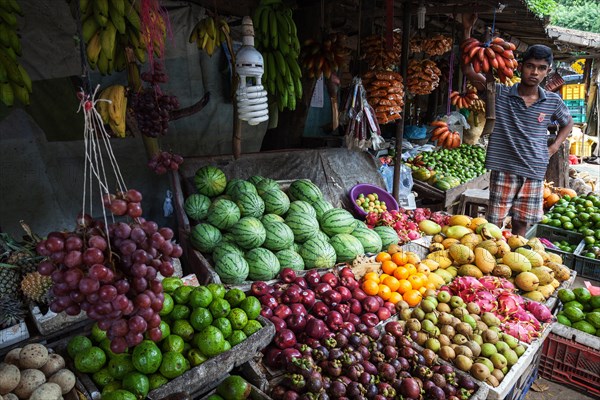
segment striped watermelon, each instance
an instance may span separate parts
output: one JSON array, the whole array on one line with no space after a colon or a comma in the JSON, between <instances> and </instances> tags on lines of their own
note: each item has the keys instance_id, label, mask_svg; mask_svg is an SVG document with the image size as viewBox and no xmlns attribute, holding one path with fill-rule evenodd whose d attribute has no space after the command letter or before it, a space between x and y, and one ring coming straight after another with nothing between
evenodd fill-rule
<instances>
[{"instance_id":1,"label":"striped watermelon","mask_svg":"<svg viewBox=\"0 0 600 400\"><path fill-rule=\"evenodd\" d=\"M235 244L221 241L214 249L212 255L213 261L216 262L224 256L224 255L233 253L241 256L245 255L243 251L240 247Z\"/></svg>"},{"instance_id":2,"label":"striped watermelon","mask_svg":"<svg viewBox=\"0 0 600 400\"><path fill-rule=\"evenodd\" d=\"M198 221L202 220L206 218L207 212L211 204L210 200L207 196L200 194L191 194L185 201L184 206L184 210L188 217L194 220Z\"/></svg>"},{"instance_id":3,"label":"striped watermelon","mask_svg":"<svg viewBox=\"0 0 600 400\"><path fill-rule=\"evenodd\" d=\"M264 214L261 218L261 222L264 224L272 222L283 222L285 221L284 218L278 215L274 214Z\"/></svg>"},{"instance_id":4,"label":"striped watermelon","mask_svg":"<svg viewBox=\"0 0 600 400\"><path fill-rule=\"evenodd\" d=\"M204 166L196 171L194 182L199 193L209 197L214 197L224 192L227 182L224 172L218 168L213 166Z\"/></svg>"},{"instance_id":5,"label":"striped watermelon","mask_svg":"<svg viewBox=\"0 0 600 400\"><path fill-rule=\"evenodd\" d=\"M244 181L243 180L239 178L232 178L232 179L228 181L225 190L225 194L232 196L232 194L235 188L239 183L240 182Z\"/></svg>"},{"instance_id":6,"label":"striped watermelon","mask_svg":"<svg viewBox=\"0 0 600 400\"><path fill-rule=\"evenodd\" d=\"M292 246L291 245L290 250L292 250L297 253L299 253L302 246L300 243L294 242Z\"/></svg>"},{"instance_id":7,"label":"striped watermelon","mask_svg":"<svg viewBox=\"0 0 600 400\"><path fill-rule=\"evenodd\" d=\"M327 236L324 232L319 230L314 237L314 238L326 241L327 242L331 241L330 240L329 236Z\"/></svg>"},{"instance_id":8,"label":"striped watermelon","mask_svg":"<svg viewBox=\"0 0 600 400\"><path fill-rule=\"evenodd\" d=\"M310 239L303 244L299 252L300 256L304 259L305 268L309 269L316 268L331 268L335 265L336 257L335 249L327 242L316 239Z\"/></svg>"},{"instance_id":9,"label":"striped watermelon","mask_svg":"<svg viewBox=\"0 0 600 400\"><path fill-rule=\"evenodd\" d=\"M221 242L226 243L236 243L236 240L234 236L231 232L224 232L226 233L222 233L222 238Z\"/></svg>"},{"instance_id":10,"label":"striped watermelon","mask_svg":"<svg viewBox=\"0 0 600 400\"><path fill-rule=\"evenodd\" d=\"M364 221L360 220L357 219L356 222L356 226L355 230L356 229L360 227L366 228L369 229L367 225Z\"/></svg>"},{"instance_id":11,"label":"striped watermelon","mask_svg":"<svg viewBox=\"0 0 600 400\"><path fill-rule=\"evenodd\" d=\"M226 253L215 263L215 270L224 284L241 284L247 279L249 272L249 265L242 255L235 253Z\"/></svg>"},{"instance_id":12,"label":"striped watermelon","mask_svg":"<svg viewBox=\"0 0 600 400\"><path fill-rule=\"evenodd\" d=\"M278 189L274 189L260 194L260 195L264 202L265 206L265 212L279 215L283 215L288 212L290 205L290 201L286 193Z\"/></svg>"},{"instance_id":13,"label":"striped watermelon","mask_svg":"<svg viewBox=\"0 0 600 400\"><path fill-rule=\"evenodd\" d=\"M263 246L268 249L274 251L278 251L289 248L293 244L294 240L294 235L292 231L285 223L279 222L270 222L272 223L263 224L266 232L266 237Z\"/></svg>"},{"instance_id":14,"label":"striped watermelon","mask_svg":"<svg viewBox=\"0 0 600 400\"><path fill-rule=\"evenodd\" d=\"M260 218L263 214L265 210L265 205L263 200L258 194L249 192L242 192L237 197L236 203L240 210L241 216L245 217L249 216L250 217Z\"/></svg>"},{"instance_id":15,"label":"striped watermelon","mask_svg":"<svg viewBox=\"0 0 600 400\"><path fill-rule=\"evenodd\" d=\"M288 214L289 215L293 213L303 213L312 216L316 218L316 212L314 208L308 202L300 200L296 200L291 203L289 207Z\"/></svg>"},{"instance_id":16,"label":"striped watermelon","mask_svg":"<svg viewBox=\"0 0 600 400\"><path fill-rule=\"evenodd\" d=\"M274 253L267 249L263 248L256 248L247 252L245 256L246 261L248 262L249 270L248 278L251 280L260 280L264 281L274 279L280 271L280 263Z\"/></svg>"},{"instance_id":17,"label":"striped watermelon","mask_svg":"<svg viewBox=\"0 0 600 400\"><path fill-rule=\"evenodd\" d=\"M304 262L301 256L296 252L287 248L286 250L282 250L276 253L276 257L277 257L280 263L280 269L286 268L290 268L299 271L304 270Z\"/></svg>"},{"instance_id":18,"label":"striped watermelon","mask_svg":"<svg viewBox=\"0 0 600 400\"><path fill-rule=\"evenodd\" d=\"M225 199L220 199L213 202L208 210L207 221L221 230L226 230L232 227L241 217L240 211L237 205L232 201Z\"/></svg>"},{"instance_id":19,"label":"striped watermelon","mask_svg":"<svg viewBox=\"0 0 600 400\"><path fill-rule=\"evenodd\" d=\"M190 237L192 246L196 249L202 252L207 253L211 253L217 245L218 245L222 238L221 232L217 228L210 224L206 223L197 224L193 229Z\"/></svg>"},{"instance_id":20,"label":"striped watermelon","mask_svg":"<svg viewBox=\"0 0 600 400\"><path fill-rule=\"evenodd\" d=\"M324 199L319 199L311 204L314 209L315 210L317 219L320 220L323 214L327 211L334 208L332 204L326 200Z\"/></svg>"},{"instance_id":21,"label":"striped watermelon","mask_svg":"<svg viewBox=\"0 0 600 400\"><path fill-rule=\"evenodd\" d=\"M398 244L399 238L396 232L392 227L386 226L379 226L372 229L381 237L382 243L382 248L387 249L390 244Z\"/></svg>"},{"instance_id":22,"label":"striped watermelon","mask_svg":"<svg viewBox=\"0 0 600 400\"><path fill-rule=\"evenodd\" d=\"M252 185L256 186L261 180L266 179L262 176L258 175L254 175L247 179L247 181L251 183Z\"/></svg>"},{"instance_id":23,"label":"striped watermelon","mask_svg":"<svg viewBox=\"0 0 600 400\"><path fill-rule=\"evenodd\" d=\"M380 236L373 230L359 224L356 229L352 232L352 236L353 236L359 240L363 246L365 253L377 253L381 251L382 247L382 241Z\"/></svg>"},{"instance_id":24,"label":"striped watermelon","mask_svg":"<svg viewBox=\"0 0 600 400\"><path fill-rule=\"evenodd\" d=\"M364 250L363 246L359 240L353 236L349 234L337 234L331 238L330 242L331 246L335 249L337 262L343 262L350 263L355 259L357 255L361 255L364 254Z\"/></svg>"},{"instance_id":25,"label":"striped watermelon","mask_svg":"<svg viewBox=\"0 0 600 400\"><path fill-rule=\"evenodd\" d=\"M222 194L213 198L213 203L217 201L222 199L227 200L233 201L233 200L232 196L228 195L224 193L225 194Z\"/></svg>"},{"instance_id":26,"label":"striped watermelon","mask_svg":"<svg viewBox=\"0 0 600 400\"><path fill-rule=\"evenodd\" d=\"M327 235L332 236L342 233L350 234L354 229L356 225L356 219L352 215L352 214L345 210L340 208L335 208L325 212L319 221L321 228Z\"/></svg>"},{"instance_id":27,"label":"striped watermelon","mask_svg":"<svg viewBox=\"0 0 600 400\"><path fill-rule=\"evenodd\" d=\"M312 182L308 179L299 179L292 182L288 190L289 195L292 200L301 200L309 202L307 203L312 203L323 197L323 195L319 187Z\"/></svg>"},{"instance_id":28,"label":"striped watermelon","mask_svg":"<svg viewBox=\"0 0 600 400\"><path fill-rule=\"evenodd\" d=\"M266 192L274 190L278 190L280 189L279 184L274 180L269 178L265 178L261 180L260 180L255 186L259 195L261 195Z\"/></svg>"},{"instance_id":29,"label":"striped watermelon","mask_svg":"<svg viewBox=\"0 0 600 400\"><path fill-rule=\"evenodd\" d=\"M314 236L319 229L319 224L315 217L306 214L300 213L294 213L287 216L285 222L291 229L294 234L295 242L303 243Z\"/></svg>"},{"instance_id":30,"label":"striped watermelon","mask_svg":"<svg viewBox=\"0 0 600 400\"><path fill-rule=\"evenodd\" d=\"M248 181L240 180L232 187L230 192L227 194L232 197L234 201L238 200L240 195L244 193L250 192L251 193L258 194L254 185L253 185L249 182Z\"/></svg>"},{"instance_id":31,"label":"striped watermelon","mask_svg":"<svg viewBox=\"0 0 600 400\"><path fill-rule=\"evenodd\" d=\"M257 218L251 217L242 217L230 230L236 242L233 242L244 249L250 249L258 247L262 245L266 237L266 232L261 222Z\"/></svg>"}]
</instances>

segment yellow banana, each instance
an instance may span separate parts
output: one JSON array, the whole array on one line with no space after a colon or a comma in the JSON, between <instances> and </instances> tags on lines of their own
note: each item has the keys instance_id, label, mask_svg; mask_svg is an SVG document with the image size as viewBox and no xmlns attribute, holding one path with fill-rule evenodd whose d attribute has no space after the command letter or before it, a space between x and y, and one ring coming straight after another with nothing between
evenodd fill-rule
<instances>
[{"instance_id":1,"label":"yellow banana","mask_svg":"<svg viewBox=\"0 0 600 400\"><path fill-rule=\"evenodd\" d=\"M96 103L96 108L104 124L108 124L110 120L110 117L108 109L109 105L109 102L103 100L111 100L109 94L112 89L112 86L109 86L100 93L98 97L98 101Z\"/></svg>"},{"instance_id":2,"label":"yellow banana","mask_svg":"<svg viewBox=\"0 0 600 400\"><path fill-rule=\"evenodd\" d=\"M207 20L206 25L207 23L207 34L209 35L210 39L215 40L216 38L216 32L214 20L212 17L207 17L206 20Z\"/></svg>"}]
</instances>

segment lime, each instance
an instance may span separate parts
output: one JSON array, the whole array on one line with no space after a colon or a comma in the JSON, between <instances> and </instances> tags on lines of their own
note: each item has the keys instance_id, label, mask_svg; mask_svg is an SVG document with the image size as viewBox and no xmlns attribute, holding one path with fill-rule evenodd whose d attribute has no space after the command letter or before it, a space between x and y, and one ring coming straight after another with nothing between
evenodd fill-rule
<instances>
[{"instance_id":1,"label":"lime","mask_svg":"<svg viewBox=\"0 0 600 400\"><path fill-rule=\"evenodd\" d=\"M108 366L108 370L111 376L117 380L121 380L126 374L135 370L132 360L131 354L117 354L109 361Z\"/></svg>"},{"instance_id":2,"label":"lime","mask_svg":"<svg viewBox=\"0 0 600 400\"><path fill-rule=\"evenodd\" d=\"M214 318L227 317L229 313L231 308L228 302L222 298L215 298L209 306L209 310Z\"/></svg>"},{"instance_id":3,"label":"lime","mask_svg":"<svg viewBox=\"0 0 600 400\"><path fill-rule=\"evenodd\" d=\"M213 299L213 295L211 291L207 287L203 286L200 286L195 288L193 292L190 294L189 303L190 307L194 308L203 307L205 308L209 306Z\"/></svg>"},{"instance_id":4,"label":"lime","mask_svg":"<svg viewBox=\"0 0 600 400\"><path fill-rule=\"evenodd\" d=\"M192 348L186 353L186 357L192 367L194 367L201 364L207 360L207 357L202 354L198 349Z\"/></svg>"},{"instance_id":5,"label":"lime","mask_svg":"<svg viewBox=\"0 0 600 400\"><path fill-rule=\"evenodd\" d=\"M230 321L226 318L222 317L218 318L213 321L212 325L216 327L220 330L223 335L224 338L226 339L231 335L232 331L232 325Z\"/></svg>"},{"instance_id":6,"label":"lime","mask_svg":"<svg viewBox=\"0 0 600 400\"><path fill-rule=\"evenodd\" d=\"M137 400L136 396L132 393L126 390L122 389L118 389L113 391L112 391L102 395L102 400Z\"/></svg>"},{"instance_id":7,"label":"lime","mask_svg":"<svg viewBox=\"0 0 600 400\"><path fill-rule=\"evenodd\" d=\"M207 308L200 308L193 309L193 311L190 317L190 322L192 326L196 331L200 331L211 324L213 320L213 316Z\"/></svg>"},{"instance_id":8,"label":"lime","mask_svg":"<svg viewBox=\"0 0 600 400\"><path fill-rule=\"evenodd\" d=\"M228 340L232 347L244 341L247 337L245 333L243 331L239 330L234 330Z\"/></svg>"},{"instance_id":9,"label":"lime","mask_svg":"<svg viewBox=\"0 0 600 400\"><path fill-rule=\"evenodd\" d=\"M262 329L262 326L260 322L255 320L249 320L245 327L243 329L244 335L249 336Z\"/></svg>"},{"instance_id":10,"label":"lime","mask_svg":"<svg viewBox=\"0 0 600 400\"><path fill-rule=\"evenodd\" d=\"M170 337L170 327L168 323L164 321L161 320L161 322L159 326L159 328L162 334L161 339L162 340L166 339L169 335Z\"/></svg>"},{"instance_id":11,"label":"lime","mask_svg":"<svg viewBox=\"0 0 600 400\"><path fill-rule=\"evenodd\" d=\"M125 375L122 382L123 389L127 390L135 395L139 399L145 399L149 391L149 381L146 375L136 371L135 372L131 372Z\"/></svg>"},{"instance_id":12,"label":"lime","mask_svg":"<svg viewBox=\"0 0 600 400\"><path fill-rule=\"evenodd\" d=\"M207 356L212 357L217 355L224 351L225 345L225 340L221 331L217 328L213 326L208 326L201 331L198 335L195 343L201 352Z\"/></svg>"},{"instance_id":13,"label":"lime","mask_svg":"<svg viewBox=\"0 0 600 400\"><path fill-rule=\"evenodd\" d=\"M115 380L115 379L110 373L107 367L105 367L96 372L92 375L92 379L101 389L109 383Z\"/></svg>"},{"instance_id":14,"label":"lime","mask_svg":"<svg viewBox=\"0 0 600 400\"><path fill-rule=\"evenodd\" d=\"M228 318L231 323L232 328L235 330L241 330L245 327L248 322L248 318L246 314L242 309L238 308L233 308L230 312L227 318Z\"/></svg>"},{"instance_id":15,"label":"lime","mask_svg":"<svg viewBox=\"0 0 600 400\"><path fill-rule=\"evenodd\" d=\"M78 352L75 356L75 367L78 371L92 374L98 371L103 367L106 362L106 356L104 352L100 347L93 346Z\"/></svg>"},{"instance_id":16,"label":"lime","mask_svg":"<svg viewBox=\"0 0 600 400\"><path fill-rule=\"evenodd\" d=\"M184 319L188 319L190 314L190 308L186 305L180 304L176 304L173 308L173 309L169 316L172 320Z\"/></svg>"},{"instance_id":17,"label":"lime","mask_svg":"<svg viewBox=\"0 0 600 400\"><path fill-rule=\"evenodd\" d=\"M180 286L173 292L172 297L176 304L187 304L189 300L190 295L194 290L194 288L190 286Z\"/></svg>"},{"instance_id":18,"label":"lime","mask_svg":"<svg viewBox=\"0 0 600 400\"><path fill-rule=\"evenodd\" d=\"M190 364L182 354L178 352L168 352L163 355L163 359L160 368L160 373L168 379L172 379L177 377L181 375L188 369Z\"/></svg>"},{"instance_id":19,"label":"lime","mask_svg":"<svg viewBox=\"0 0 600 400\"><path fill-rule=\"evenodd\" d=\"M237 307L246 297L245 293L241 290L236 288L230 290L225 294L225 298L229 303L231 307Z\"/></svg>"},{"instance_id":20,"label":"lime","mask_svg":"<svg viewBox=\"0 0 600 400\"><path fill-rule=\"evenodd\" d=\"M192 338L194 333L194 329L188 320L175 320L171 325L171 330L172 334L175 334L181 337L184 341L188 341Z\"/></svg>"},{"instance_id":21,"label":"lime","mask_svg":"<svg viewBox=\"0 0 600 400\"><path fill-rule=\"evenodd\" d=\"M162 280L163 291L169 294L173 293L177 288L183 286L183 282L180 278L176 277L168 277Z\"/></svg>"},{"instance_id":22,"label":"lime","mask_svg":"<svg viewBox=\"0 0 600 400\"><path fill-rule=\"evenodd\" d=\"M106 331L101 330L98 326L97 322L95 322L92 327L91 333L90 337L93 342L97 344L101 342L102 340L106 338L107 334Z\"/></svg>"},{"instance_id":23,"label":"lime","mask_svg":"<svg viewBox=\"0 0 600 400\"><path fill-rule=\"evenodd\" d=\"M163 340L161 348L162 352L167 352L171 351L178 352L183 352L184 346L184 340L180 336L172 334Z\"/></svg>"},{"instance_id":24,"label":"lime","mask_svg":"<svg viewBox=\"0 0 600 400\"><path fill-rule=\"evenodd\" d=\"M144 374L150 374L157 371L162 361L162 355L160 350L154 342L150 340L144 340L134 348L132 355L132 361L135 368L140 372Z\"/></svg>"},{"instance_id":25,"label":"lime","mask_svg":"<svg viewBox=\"0 0 600 400\"><path fill-rule=\"evenodd\" d=\"M170 294L165 292L164 295L163 306L160 312L159 313L160 316L165 316L169 315L172 311L174 307L174 301L171 295Z\"/></svg>"},{"instance_id":26,"label":"lime","mask_svg":"<svg viewBox=\"0 0 600 400\"><path fill-rule=\"evenodd\" d=\"M77 335L70 339L67 346L67 352L73 360L77 354L93 346L91 339L81 335Z\"/></svg>"},{"instance_id":27,"label":"lime","mask_svg":"<svg viewBox=\"0 0 600 400\"><path fill-rule=\"evenodd\" d=\"M215 393L214 393L210 395L205 399L208 400L225 400L224 398L219 395Z\"/></svg>"},{"instance_id":28,"label":"lime","mask_svg":"<svg viewBox=\"0 0 600 400\"><path fill-rule=\"evenodd\" d=\"M234 400L245 399L249 397L252 388L250 384L241 377L236 375L231 375L226 378L217 387L216 391L223 399L228 400Z\"/></svg>"},{"instance_id":29,"label":"lime","mask_svg":"<svg viewBox=\"0 0 600 400\"><path fill-rule=\"evenodd\" d=\"M159 373L154 373L148 376L149 383L149 387L150 391L151 391L165 384L169 381L166 377L163 376Z\"/></svg>"},{"instance_id":30,"label":"lime","mask_svg":"<svg viewBox=\"0 0 600 400\"><path fill-rule=\"evenodd\" d=\"M232 347L231 343L229 341L225 340L224 343L222 352L224 352L230 350Z\"/></svg>"},{"instance_id":31,"label":"lime","mask_svg":"<svg viewBox=\"0 0 600 400\"><path fill-rule=\"evenodd\" d=\"M590 245L595 243L596 241L595 237L593 236L587 236L583 238L585 239L584 240L585 244Z\"/></svg>"},{"instance_id":32,"label":"lime","mask_svg":"<svg viewBox=\"0 0 600 400\"><path fill-rule=\"evenodd\" d=\"M103 387L102 392L102 398L108 394L108 393L122 388L122 385L120 380L113 380Z\"/></svg>"},{"instance_id":33,"label":"lime","mask_svg":"<svg viewBox=\"0 0 600 400\"><path fill-rule=\"evenodd\" d=\"M225 295L225 287L221 284L213 283L211 283L207 285L207 287L211 292L213 296L213 298L219 298L223 299Z\"/></svg>"},{"instance_id":34,"label":"lime","mask_svg":"<svg viewBox=\"0 0 600 400\"><path fill-rule=\"evenodd\" d=\"M260 315L261 307L260 301L255 296L249 296L241 302L239 306L246 314L249 320L255 320Z\"/></svg>"}]
</instances>

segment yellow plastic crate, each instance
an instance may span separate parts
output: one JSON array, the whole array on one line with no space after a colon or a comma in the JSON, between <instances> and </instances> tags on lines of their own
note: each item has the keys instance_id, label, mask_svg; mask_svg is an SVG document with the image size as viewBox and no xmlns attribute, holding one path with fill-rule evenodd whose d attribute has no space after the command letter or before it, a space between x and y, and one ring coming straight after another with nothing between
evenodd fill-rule
<instances>
[{"instance_id":1,"label":"yellow plastic crate","mask_svg":"<svg viewBox=\"0 0 600 400\"><path fill-rule=\"evenodd\" d=\"M563 100L572 100L585 99L585 84L570 84L568 85L563 85L562 90L561 88L561 93Z\"/></svg>"},{"instance_id":2,"label":"yellow plastic crate","mask_svg":"<svg viewBox=\"0 0 600 400\"><path fill-rule=\"evenodd\" d=\"M580 140L577 141L570 144L570 153L579 157L587 157L591 156L592 145L594 144L594 140L588 139L583 144L583 152L582 149L582 144Z\"/></svg>"}]
</instances>

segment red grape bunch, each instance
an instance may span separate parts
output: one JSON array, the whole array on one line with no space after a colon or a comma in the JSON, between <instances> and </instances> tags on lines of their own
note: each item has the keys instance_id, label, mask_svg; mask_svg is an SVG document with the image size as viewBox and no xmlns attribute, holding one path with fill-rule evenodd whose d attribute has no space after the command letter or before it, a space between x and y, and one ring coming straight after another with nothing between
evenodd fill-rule
<instances>
[{"instance_id":1,"label":"red grape bunch","mask_svg":"<svg viewBox=\"0 0 600 400\"><path fill-rule=\"evenodd\" d=\"M107 194L103 195L103 205L108 209L116 216L122 216L127 215L132 218L137 218L141 217L142 213L141 203L142 199L142 194L138 191L134 189L131 189L126 192L118 192L115 194Z\"/></svg>"},{"instance_id":2,"label":"red grape bunch","mask_svg":"<svg viewBox=\"0 0 600 400\"><path fill-rule=\"evenodd\" d=\"M159 313L162 309L164 297L162 285L157 278L158 272L165 277L171 276L174 271L172 260L182 255L182 247L172 241L174 234L170 228L161 228L154 222L140 218L133 223L120 222L109 224L107 239L104 224L101 220L94 220L88 214L78 218L77 228L71 232L53 232L37 245L37 252L48 259L37 266L40 274L52 277L54 298L50 306L51 311L58 313L63 311L70 315L78 315L82 309L89 318L97 321L100 328L107 331L107 335L111 342L111 350L117 354L143 341L145 333L152 341L160 341L162 334L160 327L161 319Z\"/></svg>"},{"instance_id":3,"label":"red grape bunch","mask_svg":"<svg viewBox=\"0 0 600 400\"><path fill-rule=\"evenodd\" d=\"M180 155L165 151L161 151L161 152L155 155L150 159L148 163L148 167L153 170L156 174L160 175L165 174L169 170L177 171L179 169L179 165L183 163L184 158Z\"/></svg>"}]
</instances>

